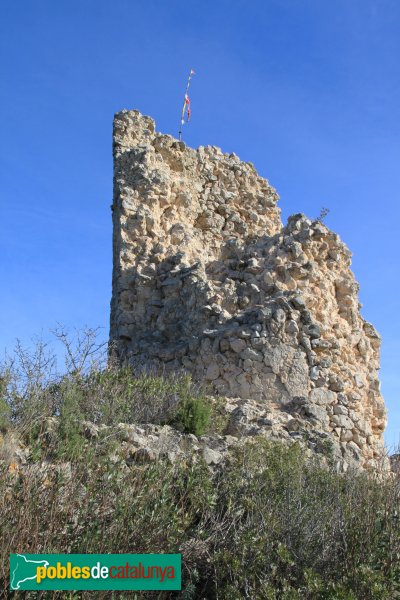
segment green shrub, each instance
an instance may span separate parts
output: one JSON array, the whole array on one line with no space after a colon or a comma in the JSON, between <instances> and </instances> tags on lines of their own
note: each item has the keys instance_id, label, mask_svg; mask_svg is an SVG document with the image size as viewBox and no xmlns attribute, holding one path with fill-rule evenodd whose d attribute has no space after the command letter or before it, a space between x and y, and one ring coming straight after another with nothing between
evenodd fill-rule
<instances>
[{"instance_id":1,"label":"green shrub","mask_svg":"<svg viewBox=\"0 0 400 600\"><path fill-rule=\"evenodd\" d=\"M176 427L186 433L191 433L200 436L206 432L209 424L210 416L212 411L210 403L204 398L200 397L190 397L182 399L178 404L177 408L171 419L171 423Z\"/></svg>"},{"instance_id":2,"label":"green shrub","mask_svg":"<svg viewBox=\"0 0 400 600\"><path fill-rule=\"evenodd\" d=\"M11 411L8 405L5 400L1 397L0 398L0 432L5 431L10 427L11 423Z\"/></svg>"},{"instance_id":3,"label":"green shrub","mask_svg":"<svg viewBox=\"0 0 400 600\"><path fill-rule=\"evenodd\" d=\"M0 372L0 432L5 432L10 427L11 423L11 415L12 413L11 408L7 400L7 389L9 385L10 381L10 377L6 370L1 374Z\"/></svg>"},{"instance_id":4,"label":"green shrub","mask_svg":"<svg viewBox=\"0 0 400 600\"><path fill-rule=\"evenodd\" d=\"M306 460L300 448L295 445L289 448L258 439L255 443L236 449L229 468L221 474L218 482L219 492L212 525L215 567L219 575L218 589L236 589L238 597L275 598L382 600L400 597L400 525L398 517L400 498L400 481L387 479L380 481L364 473L339 474ZM228 536L224 533L228 528L233 533Z\"/></svg>"}]
</instances>

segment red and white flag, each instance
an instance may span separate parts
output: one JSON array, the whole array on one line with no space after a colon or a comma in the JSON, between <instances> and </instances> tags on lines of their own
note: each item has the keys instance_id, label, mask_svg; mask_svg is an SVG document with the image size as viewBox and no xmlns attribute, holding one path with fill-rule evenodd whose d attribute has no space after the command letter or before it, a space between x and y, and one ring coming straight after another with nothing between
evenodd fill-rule
<instances>
[{"instance_id":1,"label":"red and white flag","mask_svg":"<svg viewBox=\"0 0 400 600\"><path fill-rule=\"evenodd\" d=\"M191 69L189 74L185 93L184 97L184 101L182 109L180 129L179 132L179 138L181 141L182 133L182 127L185 123L185 113L186 115L186 123L190 122L191 112L191 106L189 97L188 92L190 84L191 78L196 72L192 69Z\"/></svg>"}]
</instances>

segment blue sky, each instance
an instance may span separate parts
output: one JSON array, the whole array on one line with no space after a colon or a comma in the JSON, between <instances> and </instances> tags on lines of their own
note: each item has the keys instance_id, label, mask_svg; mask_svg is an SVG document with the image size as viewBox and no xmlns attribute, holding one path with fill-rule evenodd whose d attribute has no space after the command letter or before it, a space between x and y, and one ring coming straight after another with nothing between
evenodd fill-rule
<instances>
[{"instance_id":1,"label":"blue sky","mask_svg":"<svg viewBox=\"0 0 400 600\"><path fill-rule=\"evenodd\" d=\"M107 337L111 283L111 228L112 172L111 137L113 113L123 108L136 108L156 119L158 130L176 135L185 80L191 66L197 71L191 87L192 121L183 134L191 146L215 144L248 160L278 189L283 219L298 211L315 218L323 206L331 208L326 224L341 235L354 254L353 269L360 282L364 316L375 325L383 337L381 381L390 416L386 437L389 447L400 441L399 309L400 279L399 267L400 109L400 3L396 0L212 0L192 1L130 0L19 0L0 5L0 203L1 207L0 270L2 289L0 304L0 348L11 348L16 337L27 343L32 336L53 327L58 320L70 327L102 326Z\"/></svg>"}]
</instances>

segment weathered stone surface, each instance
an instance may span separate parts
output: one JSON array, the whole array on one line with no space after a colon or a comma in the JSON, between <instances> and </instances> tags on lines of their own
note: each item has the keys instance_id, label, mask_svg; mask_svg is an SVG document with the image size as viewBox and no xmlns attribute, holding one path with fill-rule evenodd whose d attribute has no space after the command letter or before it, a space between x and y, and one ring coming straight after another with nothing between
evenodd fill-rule
<instances>
[{"instance_id":1,"label":"weathered stone surface","mask_svg":"<svg viewBox=\"0 0 400 600\"><path fill-rule=\"evenodd\" d=\"M136 370L155 369L165 373L183 370L190 372L195 380L207 383L213 391L230 399L235 398L256 403L258 413L263 405L270 415L285 415L293 406L297 412L289 435L294 439L310 429L328 437L345 462L367 467L380 461L384 448L382 435L385 425L385 410L378 379L380 337L359 313L358 285L350 269L351 254L340 238L321 223L299 214L290 217L286 226L281 224L276 191L247 164L215 147L189 148L171 137L156 132L153 120L135 111L122 111L115 116L114 126L113 281L110 336L111 355L120 363L129 363ZM236 424L230 427L242 436L249 428L260 432L269 428L263 415L264 425L246 422L237 414ZM276 436L288 437L288 430L282 428Z\"/></svg>"}]
</instances>

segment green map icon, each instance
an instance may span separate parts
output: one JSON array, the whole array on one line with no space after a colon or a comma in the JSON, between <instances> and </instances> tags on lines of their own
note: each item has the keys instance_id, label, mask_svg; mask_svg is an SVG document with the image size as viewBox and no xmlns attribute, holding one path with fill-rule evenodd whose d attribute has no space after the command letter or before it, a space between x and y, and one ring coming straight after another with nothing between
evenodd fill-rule
<instances>
[{"instance_id":1,"label":"green map icon","mask_svg":"<svg viewBox=\"0 0 400 600\"><path fill-rule=\"evenodd\" d=\"M12 590L24 589L24 583L31 580L36 580L36 570L38 566L48 567L50 563L46 560L36 560L28 559L22 554L14 554L10 556L10 586Z\"/></svg>"}]
</instances>

